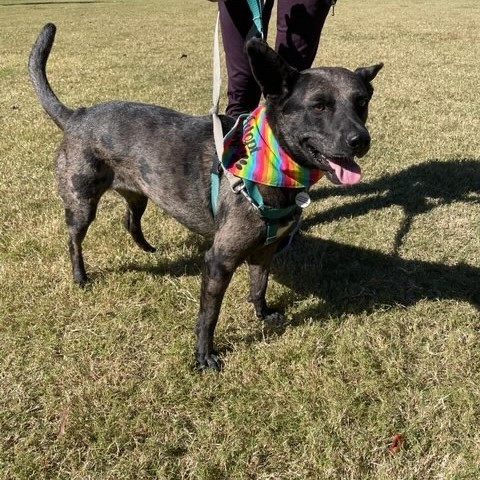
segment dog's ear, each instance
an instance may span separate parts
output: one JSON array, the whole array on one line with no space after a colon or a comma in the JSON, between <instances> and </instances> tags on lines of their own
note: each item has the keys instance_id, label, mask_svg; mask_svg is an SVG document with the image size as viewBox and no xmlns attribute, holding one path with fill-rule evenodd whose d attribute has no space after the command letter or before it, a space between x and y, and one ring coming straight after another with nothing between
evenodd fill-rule
<instances>
[{"instance_id":1,"label":"dog's ear","mask_svg":"<svg viewBox=\"0 0 480 480\"><path fill-rule=\"evenodd\" d=\"M375 78L379 71L383 68L384 64L383 63L379 63L368 67L362 67L355 69L355 73L359 74L367 83L369 83Z\"/></svg>"},{"instance_id":2,"label":"dog's ear","mask_svg":"<svg viewBox=\"0 0 480 480\"><path fill-rule=\"evenodd\" d=\"M254 37L247 42L246 49L249 59L253 75L260 86L265 97L282 97L288 93L299 76L299 72L291 66L261 39Z\"/></svg>"}]
</instances>

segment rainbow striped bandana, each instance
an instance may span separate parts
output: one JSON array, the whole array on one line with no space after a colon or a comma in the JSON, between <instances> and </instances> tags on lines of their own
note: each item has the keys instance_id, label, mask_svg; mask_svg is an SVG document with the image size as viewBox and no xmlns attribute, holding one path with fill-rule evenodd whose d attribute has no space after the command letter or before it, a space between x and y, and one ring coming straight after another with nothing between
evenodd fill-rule
<instances>
[{"instance_id":1,"label":"rainbow striped bandana","mask_svg":"<svg viewBox=\"0 0 480 480\"><path fill-rule=\"evenodd\" d=\"M324 175L321 170L302 166L295 162L279 145L267 121L264 106L259 106L252 113L239 116L235 125L227 134L224 139L224 152L222 158L222 163L225 169L236 176L253 182L276 187L299 188L306 188L317 182Z\"/></svg>"}]
</instances>

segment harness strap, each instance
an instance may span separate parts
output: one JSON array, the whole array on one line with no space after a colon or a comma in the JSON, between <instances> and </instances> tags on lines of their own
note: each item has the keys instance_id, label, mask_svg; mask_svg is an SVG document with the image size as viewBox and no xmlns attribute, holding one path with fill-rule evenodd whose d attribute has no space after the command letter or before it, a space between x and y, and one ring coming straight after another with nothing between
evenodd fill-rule
<instances>
[{"instance_id":1,"label":"harness strap","mask_svg":"<svg viewBox=\"0 0 480 480\"><path fill-rule=\"evenodd\" d=\"M278 208L265 205L263 201L263 198L258 188L257 184L247 179L242 179L245 186L245 195L248 195L253 202L251 202L259 211L260 215L264 218L270 220L278 220L284 218L298 209L298 206L295 204L285 207Z\"/></svg>"},{"instance_id":2,"label":"harness strap","mask_svg":"<svg viewBox=\"0 0 480 480\"><path fill-rule=\"evenodd\" d=\"M235 193L242 193L245 197L255 208L261 217L267 220L274 221L282 219L295 212L298 208L296 204L285 207L278 208L269 206L264 204L262 196L258 188L257 184L249 180L232 176L236 182L232 188ZM220 177L222 173L230 173L223 169L221 163L215 153L212 158L211 179L211 207L213 215L216 216L218 205L218 198L220 187Z\"/></svg>"},{"instance_id":3,"label":"harness strap","mask_svg":"<svg viewBox=\"0 0 480 480\"><path fill-rule=\"evenodd\" d=\"M212 213L215 218L218 206L218 196L220 188L220 170L221 168L220 163L216 154L213 154L212 159L211 177L210 200L210 204Z\"/></svg>"},{"instance_id":4,"label":"harness strap","mask_svg":"<svg viewBox=\"0 0 480 480\"><path fill-rule=\"evenodd\" d=\"M280 220L285 218L294 213L299 207L296 205L292 205L287 207L277 208L268 206L263 203L263 199L256 183L243 179L245 188L242 192L252 205L256 207L261 217L265 219L266 229L266 239L264 244L267 245L277 240L278 237L289 231L298 223L298 219L292 217L290 221L286 222L282 225L280 224Z\"/></svg>"},{"instance_id":5,"label":"harness strap","mask_svg":"<svg viewBox=\"0 0 480 480\"><path fill-rule=\"evenodd\" d=\"M221 170L217 170L217 173L222 170L229 182L231 188L234 193L239 193L240 189L243 188L243 183L240 179L224 169L221 160L223 158L224 144L224 138L222 125L218 114L219 110L220 91L221 83L220 55L219 48L219 13L218 11L214 33L213 58L213 77L212 100L212 106L210 112L212 116L214 138L217 157L220 161L220 166ZM212 176L212 182L219 182L219 178L213 179L213 173Z\"/></svg>"},{"instance_id":6,"label":"harness strap","mask_svg":"<svg viewBox=\"0 0 480 480\"><path fill-rule=\"evenodd\" d=\"M247 0L248 5L252 13L253 21L255 27L259 35L262 39L264 37L263 30L262 11L262 7L261 0Z\"/></svg>"},{"instance_id":7,"label":"harness strap","mask_svg":"<svg viewBox=\"0 0 480 480\"><path fill-rule=\"evenodd\" d=\"M218 29L219 31L219 13L218 11L214 34L213 57L213 77L212 100L212 107L210 111L212 115L215 145L218 158L221 159L223 154L223 132L221 122L218 115L221 83L220 57L219 48Z\"/></svg>"}]
</instances>

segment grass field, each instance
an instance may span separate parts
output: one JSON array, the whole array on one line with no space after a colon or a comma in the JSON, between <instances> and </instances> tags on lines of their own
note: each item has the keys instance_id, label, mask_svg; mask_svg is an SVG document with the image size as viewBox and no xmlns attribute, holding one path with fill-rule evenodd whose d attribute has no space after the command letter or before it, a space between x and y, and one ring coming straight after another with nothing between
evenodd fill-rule
<instances>
[{"instance_id":1,"label":"grass field","mask_svg":"<svg viewBox=\"0 0 480 480\"><path fill-rule=\"evenodd\" d=\"M364 182L357 187L339 190L322 181L313 193L315 204L307 209L302 230L289 252L275 262L267 298L286 313L289 322L277 329L256 321L246 297L248 281L246 267L239 269L227 293L217 331L217 342L226 366L222 373L197 374L192 368L194 337L204 243L151 205L144 218L145 235L159 250L154 256L139 251L121 226L123 202L113 194L105 196L85 243L87 267L94 281L87 291L72 285L62 206L56 193L52 157L61 133L40 109L27 76L26 63L31 45L43 24L53 20L59 27L48 70L52 86L67 105L76 106L115 98L152 102L196 114L208 113L211 93L211 43L216 6L206 1L0 1L0 479L403 479L480 479L480 81L480 3L476 0L340 0L325 28L316 64L355 67L383 61L386 66L376 79L369 123L374 145L363 162ZM403 435L404 442L395 454L388 447L395 433Z\"/></svg>"}]
</instances>

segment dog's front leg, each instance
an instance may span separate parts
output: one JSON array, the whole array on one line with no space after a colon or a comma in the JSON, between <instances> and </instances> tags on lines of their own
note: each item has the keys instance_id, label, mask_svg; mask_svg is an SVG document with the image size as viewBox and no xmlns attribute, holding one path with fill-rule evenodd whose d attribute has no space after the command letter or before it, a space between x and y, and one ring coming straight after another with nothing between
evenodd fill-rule
<instances>
[{"instance_id":1,"label":"dog's front leg","mask_svg":"<svg viewBox=\"0 0 480 480\"><path fill-rule=\"evenodd\" d=\"M277 244L273 244L259 250L250 256L247 260L249 268L250 280L250 294L248 300L253 303L256 316L261 319L263 319L276 312L268 307L265 299L271 263Z\"/></svg>"},{"instance_id":2,"label":"dog's front leg","mask_svg":"<svg viewBox=\"0 0 480 480\"><path fill-rule=\"evenodd\" d=\"M214 332L220 311L221 304L226 290L238 263L233 257L227 255L214 246L206 253L203 270L200 303L200 309L196 329L197 340L196 353L196 363L199 370L210 368L216 370L220 370L221 365L213 346Z\"/></svg>"}]
</instances>

